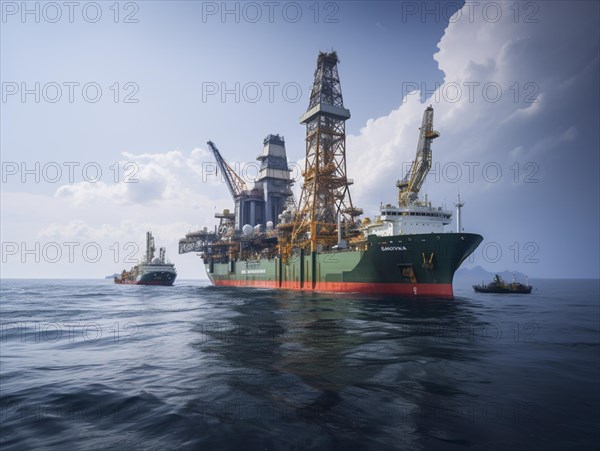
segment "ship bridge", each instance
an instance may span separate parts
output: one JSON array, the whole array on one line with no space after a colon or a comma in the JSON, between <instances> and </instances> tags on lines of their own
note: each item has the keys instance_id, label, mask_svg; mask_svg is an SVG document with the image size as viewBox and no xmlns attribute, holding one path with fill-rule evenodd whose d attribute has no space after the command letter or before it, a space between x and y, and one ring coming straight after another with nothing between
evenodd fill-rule
<instances>
[{"instance_id":1,"label":"ship bridge","mask_svg":"<svg viewBox=\"0 0 600 451\"><path fill-rule=\"evenodd\" d=\"M365 235L390 236L405 234L443 233L445 225L450 224L452 217L452 212L444 210L441 208L434 208L429 205L413 205L409 207L387 205L380 208L380 215L376 218L375 223L366 225L364 231Z\"/></svg>"}]
</instances>

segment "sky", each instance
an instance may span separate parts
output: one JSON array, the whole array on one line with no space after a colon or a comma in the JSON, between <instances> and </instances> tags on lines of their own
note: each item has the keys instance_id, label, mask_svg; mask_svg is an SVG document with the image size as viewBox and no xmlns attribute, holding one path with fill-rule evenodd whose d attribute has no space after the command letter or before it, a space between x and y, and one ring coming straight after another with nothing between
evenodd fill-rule
<instances>
[{"instance_id":1,"label":"sky","mask_svg":"<svg viewBox=\"0 0 600 451\"><path fill-rule=\"evenodd\" d=\"M214 171L214 163L205 141L213 140L227 161L250 182L256 173L256 160L266 134L283 134L297 191L301 184L299 169L305 152L304 127L298 120L306 110L318 52L336 50L345 106L353 116L346 122L348 175L355 180L351 190L354 203L372 217L381 204L396 202L396 184L414 157L422 113L429 103L434 107L434 126L441 134L433 143L433 167L422 191L434 205L451 209L459 191L463 202L463 230L483 235L484 241L462 267L482 266L489 271L515 270L537 278L599 278L600 22L598 2L194 2L139 1L135 2L80 2L74 6L60 2L2 2L0 73L2 96L0 107L2 278L98 278L131 267L142 254L145 230L153 231L158 246L165 246L182 279L206 279L202 261L193 254L177 255L177 241L191 230L217 224L214 213L234 206L226 187Z\"/></svg>"}]
</instances>

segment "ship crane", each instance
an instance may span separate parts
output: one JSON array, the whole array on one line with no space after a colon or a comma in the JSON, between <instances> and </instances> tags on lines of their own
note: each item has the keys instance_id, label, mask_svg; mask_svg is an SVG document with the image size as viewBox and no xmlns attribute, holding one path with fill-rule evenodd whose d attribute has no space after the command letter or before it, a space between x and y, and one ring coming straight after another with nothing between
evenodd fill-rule
<instances>
[{"instance_id":1,"label":"ship crane","mask_svg":"<svg viewBox=\"0 0 600 451\"><path fill-rule=\"evenodd\" d=\"M224 176L228 188L233 198L235 199L241 195L247 188L247 187L244 181L224 160L216 146L212 141L208 141L207 144L212 152L219 168Z\"/></svg>"},{"instance_id":2,"label":"ship crane","mask_svg":"<svg viewBox=\"0 0 600 451\"><path fill-rule=\"evenodd\" d=\"M244 181L223 158L215 144L209 140L207 144L213 154L218 167L225 179L226 184L235 202L237 203L247 189L246 183ZM221 213L216 213L214 216L220 220L218 228L215 232L217 237L221 237L224 235L235 226L235 214L226 209Z\"/></svg>"},{"instance_id":3,"label":"ship crane","mask_svg":"<svg viewBox=\"0 0 600 451\"><path fill-rule=\"evenodd\" d=\"M396 185L399 189L398 196L398 206L405 207L416 202L418 196L426 177L430 170L432 162L432 157L431 144L432 140L440 136L439 132L433 129L433 109L431 105L424 111L415 160L413 162L409 170L402 180L398 180Z\"/></svg>"}]
</instances>

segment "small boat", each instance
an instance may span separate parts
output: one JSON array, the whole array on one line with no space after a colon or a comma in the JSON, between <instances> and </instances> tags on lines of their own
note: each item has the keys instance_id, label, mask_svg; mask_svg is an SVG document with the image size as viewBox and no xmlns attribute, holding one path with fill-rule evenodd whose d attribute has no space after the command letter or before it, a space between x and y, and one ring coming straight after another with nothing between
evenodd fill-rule
<instances>
[{"instance_id":1,"label":"small boat","mask_svg":"<svg viewBox=\"0 0 600 451\"><path fill-rule=\"evenodd\" d=\"M514 274L513 275L513 279L511 283L507 283L497 274L496 274L493 281L489 284L473 285L475 292L482 293L506 293L529 294L532 290L532 286L527 284L527 277L525 284L518 283Z\"/></svg>"}]
</instances>

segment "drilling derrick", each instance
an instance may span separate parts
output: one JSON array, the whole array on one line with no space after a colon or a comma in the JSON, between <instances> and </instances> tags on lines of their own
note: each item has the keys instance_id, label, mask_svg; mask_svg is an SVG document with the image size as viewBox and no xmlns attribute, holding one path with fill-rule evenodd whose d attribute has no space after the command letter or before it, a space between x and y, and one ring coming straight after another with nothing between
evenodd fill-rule
<instances>
[{"instance_id":1,"label":"drilling derrick","mask_svg":"<svg viewBox=\"0 0 600 451\"><path fill-rule=\"evenodd\" d=\"M345 122L350 116L349 110L344 108L337 67L338 59L336 52L329 53L319 52L309 104L307 111L301 118L301 123L306 125L306 157L303 175L304 179L297 212L294 221L290 245L314 252L320 249L330 248L337 243L342 248L346 241L338 240L338 227L341 227L341 239L348 239L356 235L358 231L355 218L363 211L353 207L349 187L354 182L346 176L345 133Z\"/></svg>"},{"instance_id":2,"label":"drilling derrick","mask_svg":"<svg viewBox=\"0 0 600 451\"><path fill-rule=\"evenodd\" d=\"M396 185L399 189L398 196L398 205L402 208L417 202L419 192L431 167L432 160L431 141L439 136L439 132L433 129L433 109L431 105L424 111L415 160L413 162L410 169L406 174L402 180L398 180Z\"/></svg>"}]
</instances>

